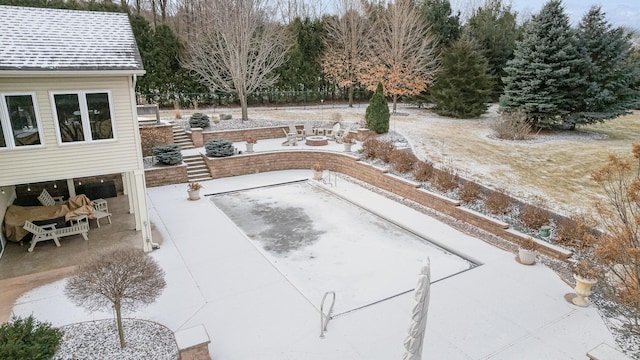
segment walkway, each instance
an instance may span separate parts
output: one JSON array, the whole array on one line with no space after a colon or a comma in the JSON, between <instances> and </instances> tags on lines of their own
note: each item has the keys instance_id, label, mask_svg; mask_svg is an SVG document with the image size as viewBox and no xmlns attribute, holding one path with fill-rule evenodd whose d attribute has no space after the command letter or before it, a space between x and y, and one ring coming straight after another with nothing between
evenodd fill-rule
<instances>
[{"instance_id":1,"label":"walkway","mask_svg":"<svg viewBox=\"0 0 640 360\"><path fill-rule=\"evenodd\" d=\"M385 302L332 320L325 339L319 339L319 299L307 300L209 200L188 201L185 183L148 189L153 224L162 238L162 247L151 254L165 268L168 287L158 301L134 316L161 322L173 330L185 329L203 323L211 339L210 350L213 360L259 359L264 360L325 360L384 360L401 359L412 300L412 292ZM566 302L563 295L573 290L543 265L523 266L514 261L514 255L463 234L423 214L339 179L334 191L373 210L412 224L417 230L432 234L433 239L484 264L476 268L433 285L425 341L424 359L584 359L586 352L602 342L615 343L595 308L579 308ZM29 293L20 299L14 310L17 315L33 314L39 319L51 321L55 325L112 316L108 313L89 315L69 303L62 294L62 284L58 282ZM222 192L309 178L310 170L267 173L204 181L204 193Z\"/></svg>"}]
</instances>

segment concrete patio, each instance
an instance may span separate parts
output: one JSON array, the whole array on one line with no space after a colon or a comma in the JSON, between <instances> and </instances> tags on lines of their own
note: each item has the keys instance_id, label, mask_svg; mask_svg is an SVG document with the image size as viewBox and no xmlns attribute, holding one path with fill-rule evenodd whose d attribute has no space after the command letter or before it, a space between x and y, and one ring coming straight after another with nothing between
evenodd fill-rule
<instances>
[{"instance_id":1,"label":"concrete patio","mask_svg":"<svg viewBox=\"0 0 640 360\"><path fill-rule=\"evenodd\" d=\"M188 202L185 183L148 189L152 220L163 246L151 254L165 270L168 287L156 303L131 316L157 321L177 332L203 323L211 339L209 350L214 360L255 359L323 359L384 360L401 358L413 297L412 292L332 319L325 339L319 339L319 299L307 299L268 261L256 247L224 214L205 198ZM349 200L420 233L428 234L429 239L478 262L480 266L432 285L424 354L426 359L584 359L586 352L604 342L615 346L614 340L595 308L579 308L565 301L564 295L573 290L545 265L523 266L514 261L514 255L464 234L419 212L338 178L338 183L329 189ZM33 314L58 326L80 321L110 317L110 313L88 313L72 305L62 294L64 280L34 290L19 298L13 309L15 316ZM204 193L215 193L308 179L312 173L309 169L266 173L213 180L204 183Z\"/></svg>"}]
</instances>

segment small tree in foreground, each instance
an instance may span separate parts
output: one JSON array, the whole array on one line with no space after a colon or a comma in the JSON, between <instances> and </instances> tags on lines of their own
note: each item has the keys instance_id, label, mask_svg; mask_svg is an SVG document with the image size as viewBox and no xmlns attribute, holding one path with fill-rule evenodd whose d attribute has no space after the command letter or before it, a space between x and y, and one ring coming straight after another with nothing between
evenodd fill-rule
<instances>
[{"instance_id":1,"label":"small tree in foreground","mask_svg":"<svg viewBox=\"0 0 640 360\"><path fill-rule=\"evenodd\" d=\"M376 90L371 99L365 113L366 124L369 129L379 134L388 132L390 114L388 105L384 97L382 83L379 83Z\"/></svg>"},{"instance_id":2,"label":"small tree in foreground","mask_svg":"<svg viewBox=\"0 0 640 360\"><path fill-rule=\"evenodd\" d=\"M91 311L106 309L113 307L115 311L120 344L122 348L126 347L122 325L122 311L135 311L139 306L153 303L165 287L164 272L152 257L146 255L141 249L127 248L117 248L110 251L94 255L82 264L66 284L65 293L72 302Z\"/></svg>"},{"instance_id":3,"label":"small tree in foreground","mask_svg":"<svg viewBox=\"0 0 640 360\"><path fill-rule=\"evenodd\" d=\"M52 358L57 350L63 334L62 330L52 327L50 323L37 321L32 315L26 318L12 318L11 321L0 326L0 359L47 359Z\"/></svg>"},{"instance_id":4,"label":"small tree in foreground","mask_svg":"<svg viewBox=\"0 0 640 360\"><path fill-rule=\"evenodd\" d=\"M626 321L627 330L640 336L640 144L632 144L633 159L624 159L615 155L610 155L607 164L592 175L592 179L602 186L607 199L594 205L603 229L603 234L597 242L594 253L597 260L604 268L606 272L606 278L602 285L606 291L622 308L619 318Z\"/></svg>"}]
</instances>

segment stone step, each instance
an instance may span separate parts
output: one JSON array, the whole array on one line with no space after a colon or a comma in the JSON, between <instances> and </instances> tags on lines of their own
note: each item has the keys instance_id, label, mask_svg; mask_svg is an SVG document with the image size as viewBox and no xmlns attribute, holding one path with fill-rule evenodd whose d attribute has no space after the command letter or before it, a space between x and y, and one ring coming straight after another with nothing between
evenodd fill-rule
<instances>
[{"instance_id":1,"label":"stone step","mask_svg":"<svg viewBox=\"0 0 640 360\"><path fill-rule=\"evenodd\" d=\"M212 177L208 176L196 176L194 177L188 177L189 181L192 182L199 182L203 181L212 180Z\"/></svg>"}]
</instances>

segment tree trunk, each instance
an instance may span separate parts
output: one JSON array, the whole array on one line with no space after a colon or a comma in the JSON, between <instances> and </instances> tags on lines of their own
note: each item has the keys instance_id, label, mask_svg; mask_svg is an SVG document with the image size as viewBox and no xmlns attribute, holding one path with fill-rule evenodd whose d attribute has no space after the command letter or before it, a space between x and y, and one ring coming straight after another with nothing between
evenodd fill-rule
<instances>
[{"instance_id":1,"label":"tree trunk","mask_svg":"<svg viewBox=\"0 0 640 360\"><path fill-rule=\"evenodd\" d=\"M122 323L121 310L121 306L118 300L114 304L115 309L116 313L117 327L121 348L125 348L126 344L125 343L123 328Z\"/></svg>"},{"instance_id":2,"label":"tree trunk","mask_svg":"<svg viewBox=\"0 0 640 360\"><path fill-rule=\"evenodd\" d=\"M246 120L248 120L247 101L247 97L245 94L241 95L239 94L240 101L241 107L241 119L243 123Z\"/></svg>"},{"instance_id":3,"label":"tree trunk","mask_svg":"<svg viewBox=\"0 0 640 360\"><path fill-rule=\"evenodd\" d=\"M397 105L396 107L397 103L397 95L393 95L392 100L393 98L393 106L392 113L394 114L396 113Z\"/></svg>"},{"instance_id":4,"label":"tree trunk","mask_svg":"<svg viewBox=\"0 0 640 360\"><path fill-rule=\"evenodd\" d=\"M349 108L352 108L353 106L353 100L354 90L354 86L355 85L351 84L348 89L348 94Z\"/></svg>"}]
</instances>

